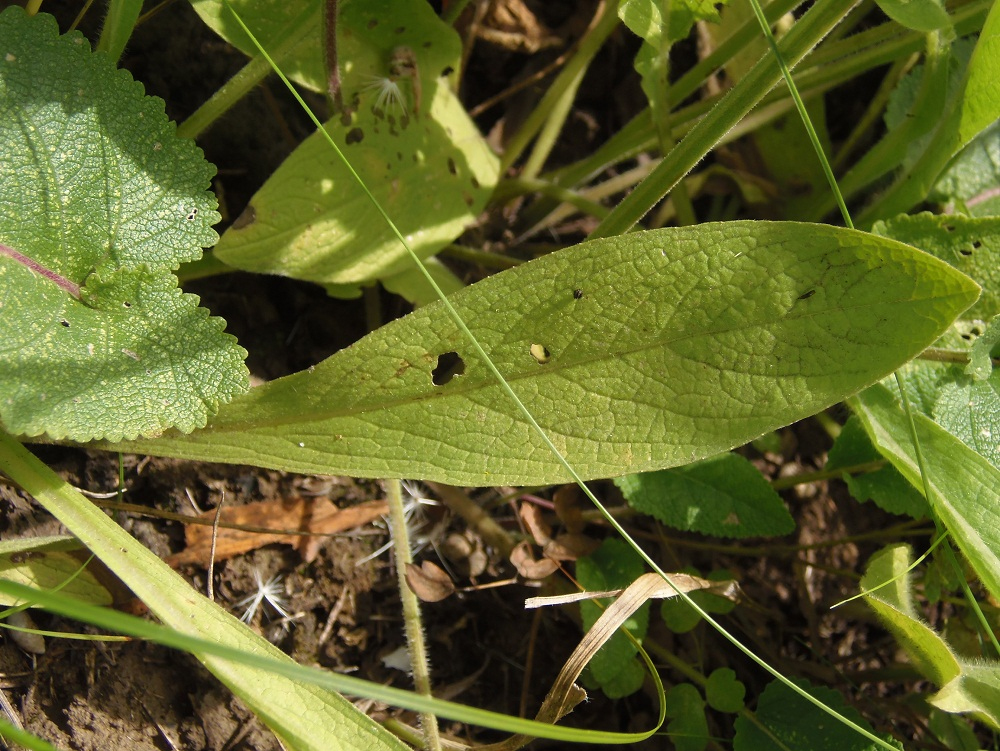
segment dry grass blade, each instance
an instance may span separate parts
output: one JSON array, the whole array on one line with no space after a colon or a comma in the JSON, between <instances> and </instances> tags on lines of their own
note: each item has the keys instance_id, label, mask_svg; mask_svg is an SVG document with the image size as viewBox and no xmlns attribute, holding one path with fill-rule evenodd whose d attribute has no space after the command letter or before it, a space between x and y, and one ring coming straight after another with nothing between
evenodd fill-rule
<instances>
[{"instance_id":1,"label":"dry grass blade","mask_svg":"<svg viewBox=\"0 0 1000 751\"><path fill-rule=\"evenodd\" d=\"M570 712L581 701L586 698L586 693L574 683L584 668L596 653L640 606L650 599L667 599L698 590L704 590L716 595L736 600L740 594L735 581L713 581L685 574L669 574L669 581L655 573L647 573L638 578L627 589L601 592L585 592L560 596L528 598L525 603L525 608L532 608L570 603L592 598L617 597L586 634L563 666L535 719L541 722L554 723ZM516 735L500 743L478 747L478 751L515 751L533 740L530 736Z\"/></svg>"}]
</instances>

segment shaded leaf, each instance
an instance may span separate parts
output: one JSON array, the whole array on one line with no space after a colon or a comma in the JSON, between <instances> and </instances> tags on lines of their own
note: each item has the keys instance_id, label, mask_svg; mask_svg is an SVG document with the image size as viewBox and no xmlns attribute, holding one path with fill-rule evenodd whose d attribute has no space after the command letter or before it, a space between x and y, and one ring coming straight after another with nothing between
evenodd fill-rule
<instances>
[{"instance_id":1,"label":"shaded leaf","mask_svg":"<svg viewBox=\"0 0 1000 751\"><path fill-rule=\"evenodd\" d=\"M588 591L602 591L627 587L644 573L644 564L633 549L623 541L615 538L607 538L599 549L576 562L577 581ZM618 632L609 638L591 660L588 666L589 674L610 698L619 698L633 693L641 687L646 668L637 660L638 649L624 633ZM645 636L649 617L649 604L644 602L623 625L640 643ZM589 631L611 601L605 600L602 607L590 599L579 603L584 630Z\"/></svg>"},{"instance_id":2,"label":"shaded leaf","mask_svg":"<svg viewBox=\"0 0 1000 751\"><path fill-rule=\"evenodd\" d=\"M778 681L772 681L759 696L755 724L742 715L736 719L733 751L786 751L790 749L814 751L866 751L881 748L837 720ZM840 692L822 687L813 687L803 680L794 681L827 706L869 731L871 727L856 710L846 705Z\"/></svg>"},{"instance_id":3,"label":"shaded leaf","mask_svg":"<svg viewBox=\"0 0 1000 751\"><path fill-rule=\"evenodd\" d=\"M734 713L740 712L743 708L746 691L745 685L736 678L736 674L731 668L717 668L708 677L705 687L705 694L708 704L714 709L721 712Z\"/></svg>"},{"instance_id":4,"label":"shaded leaf","mask_svg":"<svg viewBox=\"0 0 1000 751\"><path fill-rule=\"evenodd\" d=\"M794 528L794 521L780 498L760 472L745 458L732 452L682 467L622 477L615 481L632 507L678 529L723 537L777 536L790 533Z\"/></svg>"},{"instance_id":5,"label":"shaded leaf","mask_svg":"<svg viewBox=\"0 0 1000 751\"><path fill-rule=\"evenodd\" d=\"M908 515L918 519L927 516L929 509L924 498L890 463L877 470L852 475L845 474L844 479L853 497L860 502L872 501L881 508L893 514ZM828 454L826 470L835 470L882 460L882 456L874 447L858 417L853 414L846 422Z\"/></svg>"},{"instance_id":6,"label":"shaded leaf","mask_svg":"<svg viewBox=\"0 0 1000 751\"><path fill-rule=\"evenodd\" d=\"M892 19L907 28L926 33L941 29L947 28L951 22L942 2L938 0L878 0L879 7Z\"/></svg>"},{"instance_id":7,"label":"shaded leaf","mask_svg":"<svg viewBox=\"0 0 1000 751\"><path fill-rule=\"evenodd\" d=\"M681 683L670 688L665 697L665 710L668 718L667 733L676 751L702 751L706 748L709 738L709 732L704 710L705 702L695 686L689 683Z\"/></svg>"},{"instance_id":8,"label":"shaded leaf","mask_svg":"<svg viewBox=\"0 0 1000 751\"><path fill-rule=\"evenodd\" d=\"M952 680L930 699L931 703L940 709L955 713L973 713L995 729L1000 728L1000 663L993 662L969 663L963 665L961 674Z\"/></svg>"},{"instance_id":9,"label":"shaded leaf","mask_svg":"<svg viewBox=\"0 0 1000 751\"><path fill-rule=\"evenodd\" d=\"M86 559L73 555L72 551L82 549L79 541L70 537L35 537L0 541L0 578L36 588L53 590L58 589L61 593L95 605L111 605L113 598L109 592L85 566ZM0 596L0 606L7 607L20 604Z\"/></svg>"},{"instance_id":10,"label":"shaded leaf","mask_svg":"<svg viewBox=\"0 0 1000 751\"><path fill-rule=\"evenodd\" d=\"M721 452L814 413L893 371L937 338L978 295L978 286L946 264L904 245L851 230L790 223L732 222L636 233L585 243L495 275L453 295L452 303L531 412L584 478L606 477L679 465ZM441 304L432 304L389 324L308 371L265 384L218 412L209 427L193 435L118 445L133 451L271 467L311 473L414 477L466 485L554 483L569 479L532 427L512 405ZM544 364L532 355L532 345L542 345L551 355Z\"/></svg>"}]
</instances>

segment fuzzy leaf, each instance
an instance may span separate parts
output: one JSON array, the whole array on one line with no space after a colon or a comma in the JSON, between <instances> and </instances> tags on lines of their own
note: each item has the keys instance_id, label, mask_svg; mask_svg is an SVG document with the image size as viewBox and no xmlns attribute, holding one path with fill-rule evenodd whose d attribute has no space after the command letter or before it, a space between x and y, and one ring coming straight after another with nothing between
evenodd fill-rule
<instances>
[{"instance_id":1,"label":"fuzzy leaf","mask_svg":"<svg viewBox=\"0 0 1000 751\"><path fill-rule=\"evenodd\" d=\"M941 385L933 414L934 420L949 432L989 461L996 467L1000 468L1000 371L994 370L986 381L977 381L960 374L952 381Z\"/></svg>"},{"instance_id":2,"label":"fuzzy leaf","mask_svg":"<svg viewBox=\"0 0 1000 751\"><path fill-rule=\"evenodd\" d=\"M607 477L680 465L721 452L814 413L888 374L932 342L978 295L977 285L939 260L901 244L848 229L790 223L734 222L637 233L585 243L495 275L452 296L452 303L550 437L584 477ZM496 383L441 304L432 304L389 324L308 371L261 386L219 412L209 427L195 434L127 444L128 450L274 467L307 473L414 477L470 485L566 482L567 474Z\"/></svg>"},{"instance_id":3,"label":"fuzzy leaf","mask_svg":"<svg viewBox=\"0 0 1000 751\"><path fill-rule=\"evenodd\" d=\"M987 722L995 729L1000 727L1000 664L994 662L963 664L962 673L951 681L930 699L931 703L940 709L953 713L963 713L972 712Z\"/></svg>"},{"instance_id":4,"label":"fuzzy leaf","mask_svg":"<svg viewBox=\"0 0 1000 751\"><path fill-rule=\"evenodd\" d=\"M942 686L959 674L960 668L958 661L944 640L920 618L914 606L912 588L907 569L910 563L910 547L900 544L885 548L871 557L861 584L861 590L867 592L865 599L904 649L919 672L938 686Z\"/></svg>"},{"instance_id":5,"label":"fuzzy leaf","mask_svg":"<svg viewBox=\"0 0 1000 751\"><path fill-rule=\"evenodd\" d=\"M938 519L944 524L982 582L994 597L1000 596L1000 510L996 503L996 488L1000 486L1000 470L933 421L921 414L914 414L913 418L923 457L926 479L930 489L929 501ZM849 401L861 418L875 445L914 486L922 490L923 484L910 438L907 418L888 390L881 386L873 386Z\"/></svg>"},{"instance_id":6,"label":"fuzzy leaf","mask_svg":"<svg viewBox=\"0 0 1000 751\"><path fill-rule=\"evenodd\" d=\"M625 476L616 480L630 506L678 529L722 537L780 536L794 530L794 521L779 496L755 467L745 458L736 454L728 453L686 466L657 472Z\"/></svg>"},{"instance_id":7,"label":"fuzzy leaf","mask_svg":"<svg viewBox=\"0 0 1000 751\"><path fill-rule=\"evenodd\" d=\"M115 440L154 435L171 426L185 432L202 426L219 404L248 389L248 374L242 362L245 352L222 329L225 324L197 307L197 297L181 294L170 270L199 256L217 237L211 227L218 219L215 197L206 190L214 171L191 141L177 138L160 100L147 97L126 71L116 71L105 54L93 54L79 33L60 37L54 20L44 13L32 18L13 6L0 15L0 151L4 156L0 227L0 423L12 433L83 441L95 438Z\"/></svg>"},{"instance_id":8,"label":"fuzzy leaf","mask_svg":"<svg viewBox=\"0 0 1000 751\"><path fill-rule=\"evenodd\" d=\"M949 206L962 206L971 216L978 217L1000 216L1000 192L995 188L1000 181L1000 121L985 130L970 143L957 155L937 181L930 199ZM946 208L947 213L953 213L952 208Z\"/></svg>"}]
</instances>

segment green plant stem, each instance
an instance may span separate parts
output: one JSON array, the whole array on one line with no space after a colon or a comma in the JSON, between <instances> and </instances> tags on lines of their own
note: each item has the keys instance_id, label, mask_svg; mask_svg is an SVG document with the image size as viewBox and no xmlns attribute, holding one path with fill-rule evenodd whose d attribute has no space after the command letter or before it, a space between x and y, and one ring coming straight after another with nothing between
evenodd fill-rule
<instances>
[{"instance_id":1,"label":"green plant stem","mask_svg":"<svg viewBox=\"0 0 1000 751\"><path fill-rule=\"evenodd\" d=\"M920 52L924 46L924 35L914 32L901 32L899 25L890 22L818 49L809 57L809 67L792 74L796 84L807 99L879 66L893 63L904 57ZM543 178L564 186L576 186L591 179L609 167L655 147L654 128L648 108L628 123L605 143L585 159L547 174ZM952 15L957 35L967 35L980 28L991 5L991 0L975 0ZM709 98L672 113L670 120L671 126L678 135L687 130L717 102L719 98ZM686 75L671 87L671 101L678 101L693 92L702 81ZM786 91L772 91L761 102L767 104L789 99ZM757 21L751 18L752 32L759 33ZM770 19L773 3L764 12ZM539 213L544 213L551 208L539 207ZM681 86L688 80L695 86ZM788 110L782 109L775 116Z\"/></svg>"},{"instance_id":2,"label":"green plant stem","mask_svg":"<svg viewBox=\"0 0 1000 751\"><path fill-rule=\"evenodd\" d=\"M948 96L948 52L940 50L936 35L929 35L926 58L918 92L908 113L901 124L885 135L840 181L845 195L851 198L879 179L899 168L903 162L912 143L924 137L941 123L945 113ZM830 196L818 196L814 205L805 209L807 218L812 221L821 220L832 208ZM889 199L889 195L899 195L899 186L906 183L905 176L877 203L890 202L897 204L899 199ZM867 228L873 220L871 210L863 213L858 223ZM936 144L923 152L942 153L949 150ZM918 168L915 164L905 172L911 174ZM890 209L888 213L899 213ZM910 207L905 205L900 211Z\"/></svg>"},{"instance_id":3,"label":"green plant stem","mask_svg":"<svg viewBox=\"0 0 1000 751\"><path fill-rule=\"evenodd\" d=\"M764 56L687 135L683 140L643 182L613 210L611 214L591 233L590 238L609 237L627 232L687 174L763 97L781 78L781 70L773 56ZM842 18L854 4L856 0L830 0L814 5L783 38L779 46L782 57L792 65L797 64Z\"/></svg>"},{"instance_id":4,"label":"green plant stem","mask_svg":"<svg viewBox=\"0 0 1000 751\"><path fill-rule=\"evenodd\" d=\"M838 171L845 164L861 141L874 126L882 116L889 98L903 76L911 69L917 57L913 55L908 59L901 59L894 62L890 70L883 78L875 95L869 102L864 114L858 121L835 155L832 161L833 168Z\"/></svg>"},{"instance_id":5,"label":"green plant stem","mask_svg":"<svg viewBox=\"0 0 1000 751\"><path fill-rule=\"evenodd\" d=\"M34 16L40 11L43 0L28 0L25 4L25 9L26 13L30 16Z\"/></svg>"},{"instance_id":6,"label":"green plant stem","mask_svg":"<svg viewBox=\"0 0 1000 751\"><path fill-rule=\"evenodd\" d=\"M237 270L229 266L217 258L213 252L206 252L200 259L182 264L176 273L180 284L222 274L232 273Z\"/></svg>"},{"instance_id":7,"label":"green plant stem","mask_svg":"<svg viewBox=\"0 0 1000 751\"><path fill-rule=\"evenodd\" d=\"M178 125L177 133L179 136L195 139L212 125L227 111L246 94L265 79L270 74L271 69L266 60L259 56L255 56L239 71L182 123Z\"/></svg>"},{"instance_id":8,"label":"green plant stem","mask_svg":"<svg viewBox=\"0 0 1000 751\"><path fill-rule=\"evenodd\" d=\"M142 8L142 0L110 0L97 46L97 50L106 52L114 62L118 61L133 31Z\"/></svg>"},{"instance_id":9,"label":"green plant stem","mask_svg":"<svg viewBox=\"0 0 1000 751\"><path fill-rule=\"evenodd\" d=\"M605 0L601 14L582 39L576 52L557 77L540 102L507 144L500 166L500 174L504 174L520 156L541 129L545 125L545 142L537 146L530 165L535 171L525 171L528 177L536 176L552 145L548 140L558 134L577 88L587 67L618 23L617 3L612 0ZM561 118L557 112L559 106L563 111Z\"/></svg>"},{"instance_id":10,"label":"green plant stem","mask_svg":"<svg viewBox=\"0 0 1000 751\"><path fill-rule=\"evenodd\" d=\"M751 6L760 24L761 28L788 88L815 153L821 164L823 171L846 226L853 229L853 223L826 154L793 78L757 0L751 0Z\"/></svg>"},{"instance_id":11,"label":"green plant stem","mask_svg":"<svg viewBox=\"0 0 1000 751\"><path fill-rule=\"evenodd\" d=\"M557 184L537 178L528 178L523 175L516 178L509 178L500 182L491 197L491 201L495 203L501 203L514 197L531 193L538 193L571 205L586 214L600 218L606 217L611 211L607 208L575 191L562 187Z\"/></svg>"},{"instance_id":12,"label":"green plant stem","mask_svg":"<svg viewBox=\"0 0 1000 751\"><path fill-rule=\"evenodd\" d=\"M178 127L177 133L181 136L194 139L210 127L241 98L267 77L272 69L268 56L257 54L251 60ZM312 32L312 26L307 22L316 11L313 3L305 3L304 10L289 23L287 30L270 55L270 59L279 61L300 44L304 36Z\"/></svg>"},{"instance_id":13,"label":"green plant stem","mask_svg":"<svg viewBox=\"0 0 1000 751\"><path fill-rule=\"evenodd\" d=\"M413 564L408 528L403 503L401 481L397 479L384 480L389 508L389 519L395 557L398 588L401 602L408 651L414 684L417 693L427 697L432 697L428 651L425 642L419 600L409 586L406 579L406 568ZM425 747L434 751L442 751L437 719L433 713L420 713L420 719L424 737Z\"/></svg>"}]
</instances>

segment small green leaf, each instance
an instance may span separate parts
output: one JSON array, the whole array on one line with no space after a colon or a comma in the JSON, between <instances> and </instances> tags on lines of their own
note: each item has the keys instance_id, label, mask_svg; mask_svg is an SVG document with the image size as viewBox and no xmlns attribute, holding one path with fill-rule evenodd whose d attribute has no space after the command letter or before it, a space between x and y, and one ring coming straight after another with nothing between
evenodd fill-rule
<instances>
[{"instance_id":1,"label":"small green leaf","mask_svg":"<svg viewBox=\"0 0 1000 751\"><path fill-rule=\"evenodd\" d=\"M153 435L173 426L185 433L203 425L219 404L248 389L248 374L242 360L246 353L223 331L223 322L197 307L198 298L180 293L170 270L199 256L217 237L211 227L218 219L215 196L206 190L214 171L191 141L177 138L160 100L147 97L126 71L115 70L106 54L94 54L79 33L60 37L54 19L44 14L29 18L20 7L10 7L0 15L0 151L4 156L4 177L0 190L0 304L0 424L17 434L84 441L96 438L112 440Z\"/></svg>"},{"instance_id":2,"label":"small green leaf","mask_svg":"<svg viewBox=\"0 0 1000 751\"><path fill-rule=\"evenodd\" d=\"M581 585L590 592L625 588L645 572L643 562L627 543L615 538L608 538L597 551L577 561L576 575ZM637 647L621 632L614 634L593 657L588 666L589 674L610 698L621 698L635 692L641 687L646 668L637 660ZM649 603L645 603L623 624L641 643L648 627ZM604 611L595 601L581 601L580 606L584 630L589 630ZM610 604L611 600L603 600L603 606Z\"/></svg>"},{"instance_id":3,"label":"small green leaf","mask_svg":"<svg viewBox=\"0 0 1000 751\"><path fill-rule=\"evenodd\" d=\"M920 618L914 605L912 589L908 569L911 558L909 545L897 544L882 549L871 558L860 586L866 594L865 599L904 649L919 672L938 686L942 686L959 674L960 665L946 642Z\"/></svg>"},{"instance_id":4,"label":"small green leaf","mask_svg":"<svg viewBox=\"0 0 1000 751\"><path fill-rule=\"evenodd\" d=\"M708 704L715 710L728 713L737 713L743 709L746 691L745 685L736 678L736 673L728 668L718 668L709 675L705 687L705 694Z\"/></svg>"},{"instance_id":5,"label":"small green leaf","mask_svg":"<svg viewBox=\"0 0 1000 751\"><path fill-rule=\"evenodd\" d=\"M931 731L944 747L953 751L978 751L981 747L975 732L967 719L934 708L928 715L928 726Z\"/></svg>"},{"instance_id":6,"label":"small green leaf","mask_svg":"<svg viewBox=\"0 0 1000 751\"><path fill-rule=\"evenodd\" d=\"M1000 487L1000 470L933 421L921 414L914 413L913 417L924 463L924 473L930 489L930 503L938 519L944 524L982 582L994 597L1000 596L1000 508L995 502L996 488ZM875 445L916 488L923 489L923 484L911 441L907 417L885 387L875 386L850 399L850 404L860 416Z\"/></svg>"},{"instance_id":7,"label":"small green leaf","mask_svg":"<svg viewBox=\"0 0 1000 751\"><path fill-rule=\"evenodd\" d=\"M454 294L450 300L521 399L584 478L609 477L676 466L719 453L816 412L888 374L933 342L978 295L978 286L946 264L900 243L851 230L793 223L731 222L635 233L581 244L498 274ZM567 480L566 472L498 385L441 304L432 304L389 324L311 369L257 388L219 411L209 427L195 434L127 444L129 450L324 474L415 477L467 485L552 483ZM538 344L551 354L543 363L531 353ZM452 359L464 369L448 379Z\"/></svg>"},{"instance_id":8,"label":"small green leaf","mask_svg":"<svg viewBox=\"0 0 1000 751\"><path fill-rule=\"evenodd\" d=\"M666 715L669 719L666 730L676 751L702 751L706 748L709 738L709 732L704 710L705 702L695 687L687 682L671 687L665 696L665 707Z\"/></svg>"},{"instance_id":9,"label":"small green leaf","mask_svg":"<svg viewBox=\"0 0 1000 751\"><path fill-rule=\"evenodd\" d=\"M873 751L879 747L779 682L771 681L759 697L755 723L742 715L736 718L733 751L788 751L788 749L816 751ZM796 683L829 707L869 731L871 727L856 710L847 706L840 692L822 687L811 687L807 681L797 679Z\"/></svg>"},{"instance_id":10,"label":"small green leaf","mask_svg":"<svg viewBox=\"0 0 1000 751\"><path fill-rule=\"evenodd\" d=\"M683 467L622 477L615 481L632 507L678 529L723 537L781 536L794 530L794 521L780 498L767 481L749 461L738 454L728 453Z\"/></svg>"},{"instance_id":11,"label":"small green leaf","mask_svg":"<svg viewBox=\"0 0 1000 751\"><path fill-rule=\"evenodd\" d=\"M928 506L922 495L890 464L877 470L844 477L852 496L860 502L872 501L881 508L893 514L908 515L918 519L928 516ZM883 459L870 440L857 416L852 415L847 421L828 453L826 470L834 470L868 463Z\"/></svg>"},{"instance_id":12,"label":"small green leaf","mask_svg":"<svg viewBox=\"0 0 1000 751\"><path fill-rule=\"evenodd\" d=\"M923 250L945 261L977 281L984 288L981 297L966 313L964 317L988 319L1000 314L1000 217L974 218L961 215L938 215L925 212L915 215L901 215L889 220L877 222L872 229L874 234L895 239Z\"/></svg>"},{"instance_id":13,"label":"small green leaf","mask_svg":"<svg viewBox=\"0 0 1000 751\"><path fill-rule=\"evenodd\" d=\"M926 33L949 27L951 22L942 2L938 0L877 0L879 7L893 20L907 28Z\"/></svg>"},{"instance_id":14,"label":"small green leaf","mask_svg":"<svg viewBox=\"0 0 1000 751\"><path fill-rule=\"evenodd\" d=\"M71 537L35 537L0 541L0 579L38 588L52 590L58 589L63 594L94 605L110 605L113 599L108 591L85 566L86 560L86 550L83 556L74 556L71 551L83 549L79 541ZM0 606L8 607L20 604L0 595Z\"/></svg>"}]
</instances>

